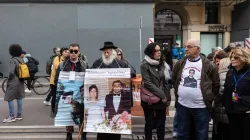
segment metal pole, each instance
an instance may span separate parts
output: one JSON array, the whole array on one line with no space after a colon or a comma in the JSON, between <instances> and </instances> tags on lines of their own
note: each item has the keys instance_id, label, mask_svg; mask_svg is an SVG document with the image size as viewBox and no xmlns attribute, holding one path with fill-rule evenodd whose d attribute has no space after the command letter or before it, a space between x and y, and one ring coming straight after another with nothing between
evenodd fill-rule
<instances>
[{"instance_id":1,"label":"metal pole","mask_svg":"<svg viewBox=\"0 0 250 140\"><path fill-rule=\"evenodd\" d=\"M142 15L140 18L140 26L139 30L140 42L140 64L142 61L142 39L141 38L142 34L141 36L142 24Z\"/></svg>"}]
</instances>

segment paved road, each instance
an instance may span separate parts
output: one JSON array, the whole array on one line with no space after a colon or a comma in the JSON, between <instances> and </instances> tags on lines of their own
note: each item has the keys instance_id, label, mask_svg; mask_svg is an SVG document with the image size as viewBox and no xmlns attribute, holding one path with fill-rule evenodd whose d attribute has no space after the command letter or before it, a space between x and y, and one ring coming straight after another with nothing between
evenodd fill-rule
<instances>
[{"instance_id":1,"label":"paved road","mask_svg":"<svg viewBox=\"0 0 250 140\"><path fill-rule=\"evenodd\" d=\"M25 125L25 126L32 125L53 125L53 120L50 116L50 106L46 106L43 104L44 98L45 100L46 95L37 95L33 92L31 93L26 93L26 97L23 101L23 120L19 122L9 123L0 123L0 126L5 126L5 125L9 126L18 125L16 126ZM0 89L0 111L1 109L0 117L1 121L8 116L8 105L6 101L4 101L4 92L3 94L1 87ZM174 102L171 103L170 112L170 117L173 117L175 112L174 103ZM15 104L15 113L16 111L16 102L14 102Z\"/></svg>"},{"instance_id":2,"label":"paved road","mask_svg":"<svg viewBox=\"0 0 250 140\"><path fill-rule=\"evenodd\" d=\"M17 126L26 125L24 126L33 125L53 125L53 120L50 116L50 106L46 106L43 104L44 98L45 100L46 95L36 95L34 92L27 94L25 99L23 101L23 120L18 122L10 123L0 123L0 126ZM1 121L8 116L9 112L8 111L8 103L3 100L4 96L4 94L1 90L1 87L0 89L0 111L1 109L0 117ZM15 101L15 113L16 111L16 103Z\"/></svg>"}]
</instances>

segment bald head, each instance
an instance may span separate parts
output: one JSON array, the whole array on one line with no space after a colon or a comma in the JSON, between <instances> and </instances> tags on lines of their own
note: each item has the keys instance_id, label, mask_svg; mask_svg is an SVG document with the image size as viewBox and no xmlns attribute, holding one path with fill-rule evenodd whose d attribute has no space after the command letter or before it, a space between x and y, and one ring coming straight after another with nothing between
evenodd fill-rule
<instances>
[{"instance_id":1,"label":"bald head","mask_svg":"<svg viewBox=\"0 0 250 140\"><path fill-rule=\"evenodd\" d=\"M190 58L190 59L194 59L200 55L200 50L201 44L199 40L188 40L185 44L185 48L186 56Z\"/></svg>"}]
</instances>

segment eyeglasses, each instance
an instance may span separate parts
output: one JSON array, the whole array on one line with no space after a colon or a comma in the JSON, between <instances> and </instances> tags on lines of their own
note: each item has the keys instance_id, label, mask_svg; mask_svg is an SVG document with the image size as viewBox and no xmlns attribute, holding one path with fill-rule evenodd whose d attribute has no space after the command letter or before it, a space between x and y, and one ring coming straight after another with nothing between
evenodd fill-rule
<instances>
[{"instance_id":1,"label":"eyeglasses","mask_svg":"<svg viewBox=\"0 0 250 140\"><path fill-rule=\"evenodd\" d=\"M160 48L159 50L154 50L154 52L161 52Z\"/></svg>"},{"instance_id":2,"label":"eyeglasses","mask_svg":"<svg viewBox=\"0 0 250 140\"><path fill-rule=\"evenodd\" d=\"M185 46L184 48L191 49L196 47L198 46L194 46L188 45L189 46Z\"/></svg>"},{"instance_id":3,"label":"eyeglasses","mask_svg":"<svg viewBox=\"0 0 250 140\"><path fill-rule=\"evenodd\" d=\"M71 48L70 52L71 54L76 53L74 54L78 54L79 51L77 50L72 50Z\"/></svg>"},{"instance_id":4,"label":"eyeglasses","mask_svg":"<svg viewBox=\"0 0 250 140\"><path fill-rule=\"evenodd\" d=\"M120 56L123 54L116 54Z\"/></svg>"}]
</instances>

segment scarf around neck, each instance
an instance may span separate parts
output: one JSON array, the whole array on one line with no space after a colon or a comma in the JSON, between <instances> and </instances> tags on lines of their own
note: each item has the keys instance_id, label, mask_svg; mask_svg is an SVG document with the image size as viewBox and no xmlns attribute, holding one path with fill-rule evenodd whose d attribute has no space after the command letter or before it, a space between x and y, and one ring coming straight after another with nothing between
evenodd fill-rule
<instances>
[{"instance_id":1,"label":"scarf around neck","mask_svg":"<svg viewBox=\"0 0 250 140\"><path fill-rule=\"evenodd\" d=\"M171 78L171 71L169 66L165 61L164 63L164 68L165 66L164 72L165 80L170 80ZM161 63L160 62L156 60L151 59L149 56L145 55L145 58L144 58L150 65L157 66Z\"/></svg>"}]
</instances>

